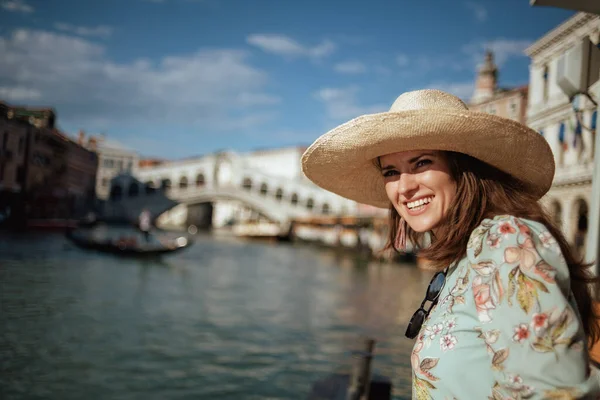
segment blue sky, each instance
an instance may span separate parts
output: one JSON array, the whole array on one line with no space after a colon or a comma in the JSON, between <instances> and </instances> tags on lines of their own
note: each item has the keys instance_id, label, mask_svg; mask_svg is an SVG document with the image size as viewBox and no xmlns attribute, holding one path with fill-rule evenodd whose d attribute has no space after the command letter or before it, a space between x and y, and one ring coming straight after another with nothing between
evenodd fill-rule
<instances>
[{"instance_id":1,"label":"blue sky","mask_svg":"<svg viewBox=\"0 0 600 400\"><path fill-rule=\"evenodd\" d=\"M468 100L473 88L476 68L486 47L494 49L500 70L500 86L527 84L529 59L522 52L528 45L574 14L568 10L529 6L529 0L438 0L420 1L398 0L303 0L0 0L0 99L15 104L55 107L60 128L73 136L80 128L89 133L101 133L139 151L144 156L180 158L226 149L241 151L308 144L335 125L362 114L387 110L397 96L405 91L433 87L449 91Z\"/></svg>"}]
</instances>

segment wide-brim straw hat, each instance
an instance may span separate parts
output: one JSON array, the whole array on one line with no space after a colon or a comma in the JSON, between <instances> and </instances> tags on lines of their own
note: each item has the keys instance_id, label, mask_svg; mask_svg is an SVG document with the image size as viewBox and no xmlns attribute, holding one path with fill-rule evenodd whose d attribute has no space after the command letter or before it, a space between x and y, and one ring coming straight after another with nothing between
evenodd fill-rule
<instances>
[{"instance_id":1,"label":"wide-brim straw hat","mask_svg":"<svg viewBox=\"0 0 600 400\"><path fill-rule=\"evenodd\" d=\"M548 143L541 134L517 121L481 112L472 111L457 97L439 90L428 89L409 92L400 95L387 112L359 116L335 128L318 138L302 155L302 169L305 175L318 186L344 197L360 203L386 208L390 203L385 191L383 177L374 160L379 156L399 152L417 150L439 150L465 153L509 174L523 183L525 189L539 199L551 188L555 170L554 158Z\"/></svg>"}]
</instances>

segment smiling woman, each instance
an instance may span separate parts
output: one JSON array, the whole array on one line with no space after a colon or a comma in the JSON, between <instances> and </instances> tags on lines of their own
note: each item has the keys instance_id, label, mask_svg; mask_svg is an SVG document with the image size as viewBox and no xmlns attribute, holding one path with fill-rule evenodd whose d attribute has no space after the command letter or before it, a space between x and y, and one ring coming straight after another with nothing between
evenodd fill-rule
<instances>
[{"instance_id":1,"label":"smiling woman","mask_svg":"<svg viewBox=\"0 0 600 400\"><path fill-rule=\"evenodd\" d=\"M431 281L421 305L409 323L405 336L416 340L411 356L413 375L413 399L474 398L513 399L528 398L589 398L600 393L600 381L597 368L591 364L587 345L597 341L599 332L590 291L598 282L590 273L589 266L576 259L560 230L555 226L538 201L550 188L554 174L554 159L548 144L542 136L522 124L493 115L470 111L459 98L437 90L421 90L400 95L387 113L360 116L334 129L316 140L303 155L303 172L317 185L355 201L390 209L390 232L387 247L403 251L408 239L438 272Z\"/></svg>"}]
</instances>

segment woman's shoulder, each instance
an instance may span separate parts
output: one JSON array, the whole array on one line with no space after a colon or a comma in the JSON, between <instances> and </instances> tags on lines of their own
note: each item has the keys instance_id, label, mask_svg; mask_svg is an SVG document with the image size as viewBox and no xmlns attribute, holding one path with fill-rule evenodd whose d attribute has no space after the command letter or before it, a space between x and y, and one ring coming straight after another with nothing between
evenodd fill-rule
<instances>
[{"instance_id":1,"label":"woman's shoulder","mask_svg":"<svg viewBox=\"0 0 600 400\"><path fill-rule=\"evenodd\" d=\"M541 254L556 255L560 261L562 254L560 247L556 239L543 223L529 219L510 215L498 215L492 218L486 218L474 229L470 236L467 247L467 255L471 261L475 261L485 254L497 254L503 257L510 255L513 249L534 251Z\"/></svg>"}]
</instances>

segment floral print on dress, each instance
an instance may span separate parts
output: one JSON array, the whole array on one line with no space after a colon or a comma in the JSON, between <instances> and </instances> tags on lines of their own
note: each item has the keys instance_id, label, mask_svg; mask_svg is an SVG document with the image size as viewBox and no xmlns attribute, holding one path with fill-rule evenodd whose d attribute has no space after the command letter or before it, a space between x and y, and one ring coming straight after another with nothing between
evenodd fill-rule
<instances>
[{"instance_id":1,"label":"floral print on dress","mask_svg":"<svg viewBox=\"0 0 600 400\"><path fill-rule=\"evenodd\" d=\"M469 236L466 256L448 276L438 304L432 309L416 341L411 357L413 369L413 399L456 399L470 398L500 400L515 399L557 399L596 398L600 393L600 375L597 368L589 365L585 336L570 286L569 272L558 242L541 223L504 214L484 221Z\"/></svg>"}]
</instances>

